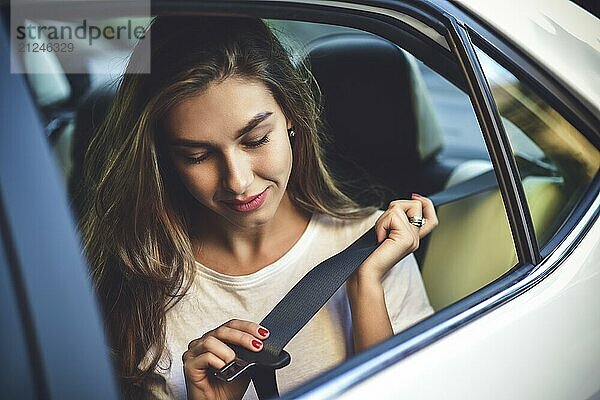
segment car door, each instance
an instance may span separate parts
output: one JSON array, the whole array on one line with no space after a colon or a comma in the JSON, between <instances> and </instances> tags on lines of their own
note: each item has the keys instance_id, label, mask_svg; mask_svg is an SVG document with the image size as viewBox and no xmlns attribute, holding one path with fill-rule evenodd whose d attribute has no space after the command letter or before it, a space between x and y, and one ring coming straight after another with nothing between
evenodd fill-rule
<instances>
[{"instance_id":1,"label":"car door","mask_svg":"<svg viewBox=\"0 0 600 400\"><path fill-rule=\"evenodd\" d=\"M117 399L117 394L100 319L64 192L36 111L22 75L10 73L7 29L2 21L0 25L0 50L1 108L2 129L0 136L0 260L3 299L1 305L2 354L8 368L1 378L3 397L25 399Z\"/></svg>"}]
</instances>

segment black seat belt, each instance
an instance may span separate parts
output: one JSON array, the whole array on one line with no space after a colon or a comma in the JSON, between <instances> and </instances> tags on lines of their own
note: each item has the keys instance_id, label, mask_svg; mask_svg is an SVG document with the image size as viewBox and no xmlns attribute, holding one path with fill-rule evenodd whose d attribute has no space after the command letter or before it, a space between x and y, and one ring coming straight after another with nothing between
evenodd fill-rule
<instances>
[{"instance_id":1,"label":"black seat belt","mask_svg":"<svg viewBox=\"0 0 600 400\"><path fill-rule=\"evenodd\" d=\"M490 168L490 170L443 190L428 197L436 207L478 194L498 188L498 184L496 178L494 170Z\"/></svg>"},{"instance_id":2,"label":"black seat belt","mask_svg":"<svg viewBox=\"0 0 600 400\"><path fill-rule=\"evenodd\" d=\"M275 370L290 364L290 355L282 349L329 299L335 292L376 248L373 230L371 229L343 251L320 263L305 275L286 295L259 324L271 332L270 337L263 341L263 348L258 354L237 346L231 346L238 357L218 372L216 377L229 382L253 366L252 377L258 396L261 400L279 396L275 379Z\"/></svg>"},{"instance_id":3,"label":"black seat belt","mask_svg":"<svg viewBox=\"0 0 600 400\"><path fill-rule=\"evenodd\" d=\"M215 373L216 377L228 383L243 373L249 373L253 381L259 399L264 400L279 397L275 374L275 370L290 364L291 356L283 349L287 344L341 286L362 263L376 248L374 229L370 229L343 251L320 263L305 275L286 295L260 323L272 333L263 343L263 349L256 353L237 346L231 346L236 354L236 359ZM436 207L473 195L499 187L493 169L429 197Z\"/></svg>"}]
</instances>

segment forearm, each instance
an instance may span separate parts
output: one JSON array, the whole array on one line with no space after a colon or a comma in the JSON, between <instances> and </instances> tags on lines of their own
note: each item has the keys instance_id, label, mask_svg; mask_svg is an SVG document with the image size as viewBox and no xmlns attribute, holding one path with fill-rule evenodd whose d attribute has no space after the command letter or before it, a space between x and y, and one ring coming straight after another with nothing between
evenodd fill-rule
<instances>
[{"instance_id":1,"label":"forearm","mask_svg":"<svg viewBox=\"0 0 600 400\"><path fill-rule=\"evenodd\" d=\"M392 336L393 332L386 307L383 288L381 282L375 279L362 279L357 276L352 276L347 283L347 291L350 303L352 319L354 346L356 353L370 347Z\"/></svg>"}]
</instances>

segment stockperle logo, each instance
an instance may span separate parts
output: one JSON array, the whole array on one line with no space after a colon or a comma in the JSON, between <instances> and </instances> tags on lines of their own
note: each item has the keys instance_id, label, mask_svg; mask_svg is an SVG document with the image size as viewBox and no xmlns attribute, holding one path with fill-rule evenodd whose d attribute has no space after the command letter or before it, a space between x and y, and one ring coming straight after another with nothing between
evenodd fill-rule
<instances>
[{"instance_id":1,"label":"stockperle logo","mask_svg":"<svg viewBox=\"0 0 600 400\"><path fill-rule=\"evenodd\" d=\"M130 73L150 73L150 34L148 27L150 20L150 0L132 0L125 2L120 2L97 0L11 0L11 73L51 74L103 72L111 74ZM125 71L130 55L135 47L137 54L135 65L129 65Z\"/></svg>"}]
</instances>

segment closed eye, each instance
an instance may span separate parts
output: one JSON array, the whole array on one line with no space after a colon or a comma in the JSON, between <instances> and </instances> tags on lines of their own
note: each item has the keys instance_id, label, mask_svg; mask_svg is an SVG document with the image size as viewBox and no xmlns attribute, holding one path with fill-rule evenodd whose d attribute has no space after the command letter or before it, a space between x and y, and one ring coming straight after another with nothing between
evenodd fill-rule
<instances>
[{"instance_id":1,"label":"closed eye","mask_svg":"<svg viewBox=\"0 0 600 400\"><path fill-rule=\"evenodd\" d=\"M198 164L204 161L210 157L211 153L208 151L196 156L184 156L186 163L193 164Z\"/></svg>"},{"instance_id":2,"label":"closed eye","mask_svg":"<svg viewBox=\"0 0 600 400\"><path fill-rule=\"evenodd\" d=\"M249 148L257 148L269 142L269 132L259 139L254 141L248 141L244 143L244 147L245 146Z\"/></svg>"},{"instance_id":3,"label":"closed eye","mask_svg":"<svg viewBox=\"0 0 600 400\"><path fill-rule=\"evenodd\" d=\"M212 151L206 151L199 155L184 155L185 162L189 164L198 164L208 159L212 156ZM243 145L248 148L252 149L257 148L264 145L270 141L269 137L270 131L258 140L252 140L244 142Z\"/></svg>"}]
</instances>

